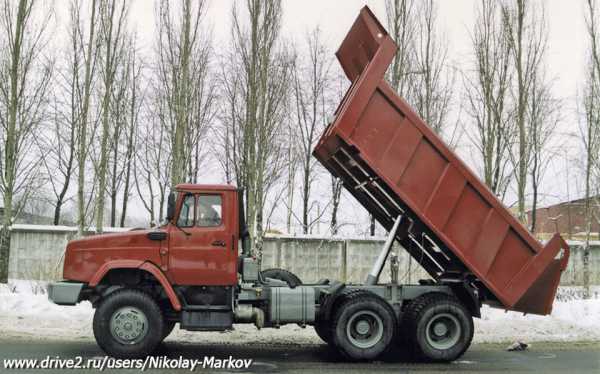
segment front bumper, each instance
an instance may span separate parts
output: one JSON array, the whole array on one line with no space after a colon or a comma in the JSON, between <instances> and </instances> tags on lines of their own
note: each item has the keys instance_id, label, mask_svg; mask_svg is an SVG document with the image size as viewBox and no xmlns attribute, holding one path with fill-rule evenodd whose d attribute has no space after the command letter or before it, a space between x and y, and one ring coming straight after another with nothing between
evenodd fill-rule
<instances>
[{"instance_id":1,"label":"front bumper","mask_svg":"<svg viewBox=\"0 0 600 374\"><path fill-rule=\"evenodd\" d=\"M64 282L57 282L48 284L48 299L56 304L61 305L74 305L80 300L80 296L85 284L83 283L62 281Z\"/></svg>"}]
</instances>

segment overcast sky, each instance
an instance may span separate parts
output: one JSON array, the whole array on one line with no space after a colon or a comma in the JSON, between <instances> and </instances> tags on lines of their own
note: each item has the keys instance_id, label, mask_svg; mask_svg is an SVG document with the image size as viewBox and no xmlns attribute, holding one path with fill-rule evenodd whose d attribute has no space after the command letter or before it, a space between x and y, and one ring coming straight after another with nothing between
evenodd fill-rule
<instances>
[{"instance_id":1,"label":"overcast sky","mask_svg":"<svg viewBox=\"0 0 600 374\"><path fill-rule=\"evenodd\" d=\"M548 29L548 48L546 62L549 77L554 78L555 95L564 99L564 117L559 129L561 135L557 140L569 155L554 161L546 175L542 188L542 205L576 197L582 193L580 171L571 163L571 168L566 168L565 157L575 159L580 155L579 142L575 137L579 132L576 111L576 97L583 78L587 41L584 18L584 0L542 0L545 6ZM331 50L335 51L362 7L367 4L380 20L385 24L385 0L283 0L284 14L282 29L282 38L303 42L307 31L320 25L325 41ZM439 0L438 24L448 42L450 63L462 69L468 69L471 58L471 44L469 33L473 26L476 0ZM227 45L230 34L232 0L209 0L205 27L213 29L214 47L218 54L221 45ZM149 51L154 42L155 18L155 2L150 0L133 0L130 12L132 24L139 35L141 49ZM57 0L58 34L64 33L67 20L66 13L68 0ZM469 158L473 153L467 139L463 139L458 152L471 165ZM567 188L567 171L570 181ZM507 203L512 203L510 194ZM457 80L457 91L461 81Z\"/></svg>"}]
</instances>

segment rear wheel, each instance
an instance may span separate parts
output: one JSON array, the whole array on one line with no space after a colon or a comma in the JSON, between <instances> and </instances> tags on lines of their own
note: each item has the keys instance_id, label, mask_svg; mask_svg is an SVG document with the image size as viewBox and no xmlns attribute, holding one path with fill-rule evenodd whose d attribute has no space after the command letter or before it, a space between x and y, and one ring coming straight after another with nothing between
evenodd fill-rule
<instances>
[{"instance_id":1,"label":"rear wheel","mask_svg":"<svg viewBox=\"0 0 600 374\"><path fill-rule=\"evenodd\" d=\"M351 292L344 298L336 309L332 329L332 337L334 346L349 359L356 360L373 360L387 350L393 339L396 323L396 318L393 310L387 302L373 293L367 291Z\"/></svg>"},{"instance_id":2,"label":"rear wheel","mask_svg":"<svg viewBox=\"0 0 600 374\"><path fill-rule=\"evenodd\" d=\"M333 295L334 299L331 311L328 315L318 315L314 324L314 328L318 336L325 342L333 346L333 323L331 318L334 317L341 303L352 295L356 293L364 292L363 290L357 289L344 289L339 296ZM322 307L326 299L321 300ZM332 297L330 294L328 297Z\"/></svg>"},{"instance_id":3,"label":"rear wheel","mask_svg":"<svg viewBox=\"0 0 600 374\"><path fill-rule=\"evenodd\" d=\"M294 287L302 285L300 278L291 272L283 269L275 268L271 268L273 269L268 269L261 272L261 276L264 278L268 278L275 279L283 281L287 283L289 287L294 288Z\"/></svg>"},{"instance_id":4,"label":"rear wheel","mask_svg":"<svg viewBox=\"0 0 600 374\"><path fill-rule=\"evenodd\" d=\"M316 321L314 327L315 331L320 338L326 343L331 343L332 341L332 333L331 322L326 320L322 320L324 321Z\"/></svg>"},{"instance_id":5,"label":"rear wheel","mask_svg":"<svg viewBox=\"0 0 600 374\"><path fill-rule=\"evenodd\" d=\"M407 342L407 346L411 347L418 358L436 362L451 361L457 359L467 350L471 343L474 331L472 316L459 300L449 295L440 293L431 293L420 296L409 304L403 318L403 333Z\"/></svg>"},{"instance_id":6,"label":"rear wheel","mask_svg":"<svg viewBox=\"0 0 600 374\"><path fill-rule=\"evenodd\" d=\"M93 324L94 335L98 344L108 355L118 358L139 358L151 354L162 340L165 330L163 317L159 306L151 296L138 290L126 289L117 291L109 295L101 302L94 315Z\"/></svg>"}]
</instances>

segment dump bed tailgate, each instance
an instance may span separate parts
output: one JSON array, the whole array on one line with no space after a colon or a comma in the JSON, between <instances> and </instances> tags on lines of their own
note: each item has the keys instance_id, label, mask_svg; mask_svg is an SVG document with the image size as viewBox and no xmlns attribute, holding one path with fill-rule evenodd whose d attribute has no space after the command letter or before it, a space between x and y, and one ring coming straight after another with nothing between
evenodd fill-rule
<instances>
[{"instance_id":1,"label":"dump bed tailgate","mask_svg":"<svg viewBox=\"0 0 600 374\"><path fill-rule=\"evenodd\" d=\"M385 228L390 229L399 213L411 220L412 224L410 237L398 238L405 249L436 279L452 277L471 279L482 288L490 303L507 309L539 314L550 314L561 272L565 269L569 254L569 247L558 234L542 246L496 197L384 80L385 73L395 54L396 45L369 9L364 7L337 53L338 60L352 84L336 111L334 120L325 131L314 151L315 157L334 175L342 179L345 186Z\"/></svg>"}]
</instances>

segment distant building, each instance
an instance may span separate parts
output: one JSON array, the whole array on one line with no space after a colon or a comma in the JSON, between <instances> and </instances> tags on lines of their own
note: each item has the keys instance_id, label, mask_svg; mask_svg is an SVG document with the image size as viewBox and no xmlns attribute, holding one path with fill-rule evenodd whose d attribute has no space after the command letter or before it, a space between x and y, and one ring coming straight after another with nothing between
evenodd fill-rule
<instances>
[{"instance_id":1,"label":"distant building","mask_svg":"<svg viewBox=\"0 0 600 374\"><path fill-rule=\"evenodd\" d=\"M15 223L24 224L34 224L47 225L53 223L53 219L49 217L40 216L28 213L22 212L16 217ZM0 206L0 218L4 216L4 207Z\"/></svg>"},{"instance_id":2,"label":"distant building","mask_svg":"<svg viewBox=\"0 0 600 374\"><path fill-rule=\"evenodd\" d=\"M26 224L47 225L53 225L53 217L40 215L24 212L20 212L16 219L14 223L19 224ZM61 225L74 225L74 223L70 221L61 220ZM3 206L0 206L0 220L4 215L4 210Z\"/></svg>"},{"instance_id":3,"label":"distant building","mask_svg":"<svg viewBox=\"0 0 600 374\"><path fill-rule=\"evenodd\" d=\"M536 209L536 217L535 234L546 234L558 232L569 237L586 232L585 209L586 199L578 199L574 200ZM600 196L595 196L591 198L590 205L592 216L591 232L597 233L600 232L600 226L598 219L600 216L600 208L599 206ZM532 223L532 210L527 212L528 223Z\"/></svg>"}]
</instances>

